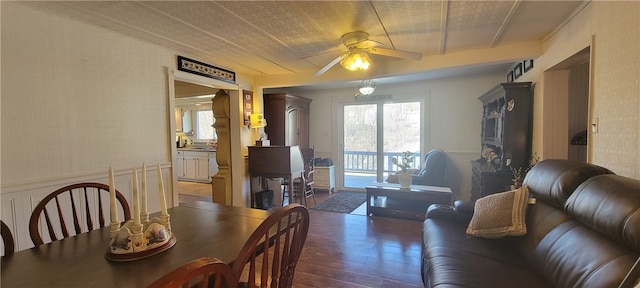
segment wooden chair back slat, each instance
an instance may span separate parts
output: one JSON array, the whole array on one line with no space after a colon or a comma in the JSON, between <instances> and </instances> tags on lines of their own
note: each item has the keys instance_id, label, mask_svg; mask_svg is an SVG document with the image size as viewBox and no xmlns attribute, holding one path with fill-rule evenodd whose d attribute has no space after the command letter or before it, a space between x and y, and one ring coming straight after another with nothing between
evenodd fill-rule
<instances>
[{"instance_id":1,"label":"wooden chair back slat","mask_svg":"<svg viewBox=\"0 0 640 288\"><path fill-rule=\"evenodd\" d=\"M69 192L69 196L70 200L72 213L73 217L73 222L75 230L76 235L81 233L81 228L79 218L76 207L73 195L73 191L71 189L67 192ZM64 234L65 238L69 236L70 235ZM62 220L62 214L61 216L60 214L61 218ZM90 226L89 229L91 229Z\"/></svg>"},{"instance_id":2,"label":"wooden chair back slat","mask_svg":"<svg viewBox=\"0 0 640 288\"><path fill-rule=\"evenodd\" d=\"M261 224L252 234L243 247L238 256L232 263L232 267L235 272L239 282L244 283L248 287L275 287L280 288L291 287L296 266L309 229L309 215L306 207L299 204L291 204L277 210L266 219Z\"/></svg>"},{"instance_id":3,"label":"wooden chair back slat","mask_svg":"<svg viewBox=\"0 0 640 288\"><path fill-rule=\"evenodd\" d=\"M84 199L88 201L84 201L84 207L86 218L86 224L89 230L91 230L95 229L92 219L91 211L90 208L90 204L88 200L89 198L88 194L87 187L83 187L83 191ZM101 209L101 205L98 206L99 210L99 214L102 213ZM98 197L99 200L102 197Z\"/></svg>"},{"instance_id":4,"label":"wooden chair back slat","mask_svg":"<svg viewBox=\"0 0 640 288\"><path fill-rule=\"evenodd\" d=\"M171 288L182 287L186 288L193 287L199 287L204 288L208 287L221 288L236 288L238 285L234 271L225 263L215 258L208 257L204 257L189 262L177 268L150 284L147 288Z\"/></svg>"},{"instance_id":5,"label":"wooden chair back slat","mask_svg":"<svg viewBox=\"0 0 640 288\"><path fill-rule=\"evenodd\" d=\"M52 223L51 219L49 215L48 209L45 208L43 212L45 219L46 224L49 237L53 240L58 240L57 236Z\"/></svg>"},{"instance_id":6,"label":"wooden chair back slat","mask_svg":"<svg viewBox=\"0 0 640 288\"><path fill-rule=\"evenodd\" d=\"M50 241L54 241L71 236L65 217L72 217L75 235L79 234L107 226L104 210L110 211L102 208L102 197L109 197L109 186L101 183L80 183L67 186L59 189L44 197L33 210L29 223L29 232L34 245L40 245L45 243L42 238L39 226L43 215ZM124 221L131 220L131 213L126 199L120 192L116 191L116 196L124 215ZM55 204L57 219L52 219L47 206L50 202ZM98 216L100 227L96 227L96 223L93 218L93 214L92 209L97 209ZM95 204L89 198L94 195L97 197L97 208L92 208ZM62 205L60 199L69 199L69 203L70 207ZM77 200L74 196L74 191L79 191L75 194L81 198L79 202L80 206L76 205ZM81 217L86 217L86 227L82 227ZM77 208L82 207L82 201L84 201L85 209L79 211ZM59 239L57 230L63 234ZM69 197L64 196L68 193Z\"/></svg>"},{"instance_id":7,"label":"wooden chair back slat","mask_svg":"<svg viewBox=\"0 0 640 288\"><path fill-rule=\"evenodd\" d=\"M106 224L105 218L105 214L103 210L102 203L102 197L98 197L98 219L100 227L105 227L105 222ZM89 207L88 202L87 200L87 211L89 211ZM85 196L86 199L89 199L87 198L89 197ZM85 189L85 194L86 192L86 187Z\"/></svg>"},{"instance_id":8,"label":"wooden chair back slat","mask_svg":"<svg viewBox=\"0 0 640 288\"><path fill-rule=\"evenodd\" d=\"M0 236L2 237L4 249L4 255L2 256L9 256L13 254L15 250L15 244L13 236L10 229L9 228L4 222L0 220Z\"/></svg>"}]
</instances>

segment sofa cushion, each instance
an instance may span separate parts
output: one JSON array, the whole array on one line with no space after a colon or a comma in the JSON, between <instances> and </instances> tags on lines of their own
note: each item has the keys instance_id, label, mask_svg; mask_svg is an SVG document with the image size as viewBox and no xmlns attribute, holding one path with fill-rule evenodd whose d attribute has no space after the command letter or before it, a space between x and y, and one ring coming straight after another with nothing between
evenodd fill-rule
<instances>
[{"instance_id":1,"label":"sofa cushion","mask_svg":"<svg viewBox=\"0 0 640 288\"><path fill-rule=\"evenodd\" d=\"M633 179L611 174L598 176L589 179L579 186L567 201L566 208L567 212L579 221L600 232L640 252L640 181Z\"/></svg>"},{"instance_id":2,"label":"sofa cushion","mask_svg":"<svg viewBox=\"0 0 640 288\"><path fill-rule=\"evenodd\" d=\"M466 234L466 223L441 219L436 219L427 218L423 225L423 276L426 287L552 287L529 266L519 253L514 252L514 245L519 237L508 237L496 239L479 238Z\"/></svg>"},{"instance_id":3,"label":"sofa cushion","mask_svg":"<svg viewBox=\"0 0 640 288\"><path fill-rule=\"evenodd\" d=\"M525 222L526 209L528 204L529 194L527 187L524 186L515 190L489 195L479 199L475 203L473 216L467 228L466 233L474 236L486 238L499 238L507 236L520 236L527 233L527 228Z\"/></svg>"},{"instance_id":4,"label":"sofa cushion","mask_svg":"<svg viewBox=\"0 0 640 288\"><path fill-rule=\"evenodd\" d=\"M524 180L523 185L527 186L532 197L544 202L559 209L563 209L565 202L574 190L583 182L591 177L603 174L613 174L610 170L593 164L569 160L551 159L540 161L527 174Z\"/></svg>"},{"instance_id":5,"label":"sofa cushion","mask_svg":"<svg viewBox=\"0 0 640 288\"><path fill-rule=\"evenodd\" d=\"M528 234L523 236L517 248L533 269L557 287L618 287L628 273L634 282L638 275L638 271L629 271L640 255L638 245L640 228L640 181L611 174L590 177L579 185L566 201L566 211L558 209L540 201L529 209L527 217ZM628 284L619 287L630 287Z\"/></svg>"}]
</instances>

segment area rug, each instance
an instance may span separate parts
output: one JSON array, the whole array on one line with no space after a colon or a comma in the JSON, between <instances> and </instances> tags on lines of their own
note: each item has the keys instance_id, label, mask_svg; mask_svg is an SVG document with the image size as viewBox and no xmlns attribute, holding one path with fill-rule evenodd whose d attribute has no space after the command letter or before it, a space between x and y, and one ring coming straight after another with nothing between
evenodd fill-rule
<instances>
[{"instance_id":1,"label":"area rug","mask_svg":"<svg viewBox=\"0 0 640 288\"><path fill-rule=\"evenodd\" d=\"M342 213L350 213L361 205L366 201L366 193L362 192L347 192L345 191L336 193L326 200L310 208L310 209Z\"/></svg>"}]
</instances>

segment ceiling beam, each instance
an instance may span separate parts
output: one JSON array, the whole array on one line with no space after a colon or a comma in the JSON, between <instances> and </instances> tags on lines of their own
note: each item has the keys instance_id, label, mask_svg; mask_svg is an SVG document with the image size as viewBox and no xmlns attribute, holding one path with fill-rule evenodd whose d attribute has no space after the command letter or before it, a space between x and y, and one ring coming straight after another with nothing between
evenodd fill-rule
<instances>
[{"instance_id":1,"label":"ceiling beam","mask_svg":"<svg viewBox=\"0 0 640 288\"><path fill-rule=\"evenodd\" d=\"M449 0L443 0L441 3L441 13L440 17L441 21L440 26L440 43L439 54L443 56L446 52L447 30L448 16Z\"/></svg>"},{"instance_id":2,"label":"ceiling beam","mask_svg":"<svg viewBox=\"0 0 640 288\"><path fill-rule=\"evenodd\" d=\"M510 10L507 14L501 25L496 33L493 40L490 45L491 48L495 47L502 37L506 28L507 28L513 16L516 12L522 2L520 0L516 0L513 4Z\"/></svg>"}]
</instances>

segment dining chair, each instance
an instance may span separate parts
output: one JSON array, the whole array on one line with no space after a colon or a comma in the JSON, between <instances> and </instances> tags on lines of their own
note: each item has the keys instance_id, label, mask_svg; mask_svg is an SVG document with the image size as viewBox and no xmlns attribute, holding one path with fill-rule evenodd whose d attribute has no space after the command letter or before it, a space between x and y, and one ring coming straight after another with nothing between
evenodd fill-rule
<instances>
[{"instance_id":1,"label":"dining chair","mask_svg":"<svg viewBox=\"0 0 640 288\"><path fill-rule=\"evenodd\" d=\"M245 243L238 255L231 265L238 278L239 286L252 288L259 287L266 287L283 288L292 287L295 269L307 236L309 228L309 214L307 208L300 204L294 203L278 209L260 224Z\"/></svg>"},{"instance_id":2,"label":"dining chair","mask_svg":"<svg viewBox=\"0 0 640 288\"><path fill-rule=\"evenodd\" d=\"M208 257L204 257L189 262L166 274L146 287L149 288L174 288L181 287L185 288L198 287L203 288L207 287L222 288L233 288L238 287L237 279L233 271L230 266L216 258Z\"/></svg>"},{"instance_id":3,"label":"dining chair","mask_svg":"<svg viewBox=\"0 0 640 288\"><path fill-rule=\"evenodd\" d=\"M313 180L314 172L314 162L315 156L314 147L309 148L302 148L301 151L304 163L304 172L302 176L297 178L293 179L294 198L304 197L305 206L308 206L307 199L312 197L315 205L317 203L315 198L315 194L312 185L314 184ZM287 190L283 189L282 199L285 199Z\"/></svg>"},{"instance_id":4,"label":"dining chair","mask_svg":"<svg viewBox=\"0 0 640 288\"><path fill-rule=\"evenodd\" d=\"M64 238L104 227L109 224L110 220L110 203L109 186L101 183L79 183L63 187L53 192L42 199L34 209L31 215L29 223L29 232L34 245L37 246L45 243L40 232L46 235L51 241L55 241ZM126 199L120 192L116 190L116 197L124 213L124 221L131 220L131 213ZM70 218L73 223L73 232L66 226ZM40 229L40 221L46 223L46 229Z\"/></svg>"},{"instance_id":5,"label":"dining chair","mask_svg":"<svg viewBox=\"0 0 640 288\"><path fill-rule=\"evenodd\" d=\"M0 234L2 238L4 250L4 252L3 256L8 256L13 254L15 249L15 244L14 239L11 232L9 228L5 223L4 221L0 220Z\"/></svg>"}]
</instances>

